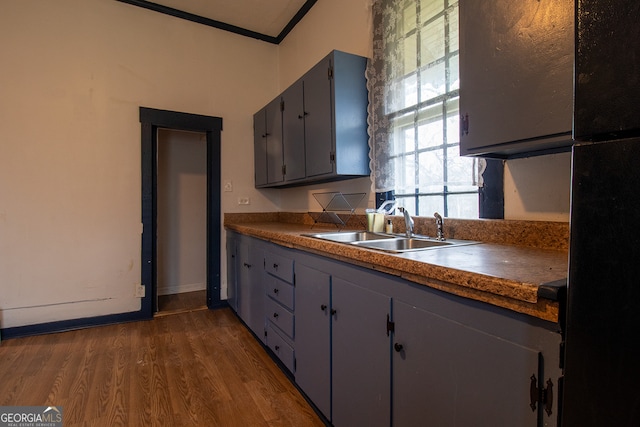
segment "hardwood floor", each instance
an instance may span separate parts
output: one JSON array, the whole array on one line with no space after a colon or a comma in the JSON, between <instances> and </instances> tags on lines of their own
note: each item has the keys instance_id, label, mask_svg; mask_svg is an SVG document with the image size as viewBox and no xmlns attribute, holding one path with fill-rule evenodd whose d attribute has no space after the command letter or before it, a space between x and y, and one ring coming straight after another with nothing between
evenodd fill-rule
<instances>
[{"instance_id":1,"label":"hardwood floor","mask_svg":"<svg viewBox=\"0 0 640 427\"><path fill-rule=\"evenodd\" d=\"M283 426L321 426L325 425L296 389L230 309L190 311L145 321L91 328L68 332L7 340L0 343L0 405L49 405L63 407L64 426L222 426L226 427Z\"/></svg>"},{"instance_id":2,"label":"hardwood floor","mask_svg":"<svg viewBox=\"0 0 640 427\"><path fill-rule=\"evenodd\" d=\"M199 291L187 292L182 293L158 296L158 312L155 316L170 314L192 310L206 309L206 290Z\"/></svg>"}]
</instances>

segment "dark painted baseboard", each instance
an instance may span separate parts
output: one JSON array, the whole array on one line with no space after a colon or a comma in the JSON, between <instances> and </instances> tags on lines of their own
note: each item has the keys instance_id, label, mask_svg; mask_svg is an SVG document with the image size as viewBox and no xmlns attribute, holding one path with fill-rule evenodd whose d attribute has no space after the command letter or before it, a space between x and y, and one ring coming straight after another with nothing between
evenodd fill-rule
<instances>
[{"instance_id":1,"label":"dark painted baseboard","mask_svg":"<svg viewBox=\"0 0 640 427\"><path fill-rule=\"evenodd\" d=\"M54 333L113 324L123 323L137 321L150 320L154 317L146 315L141 311L123 313L85 318L74 319L8 328L0 329L0 333L3 340L7 339ZM208 307L213 310L225 308L229 306L226 300L222 300L213 306Z\"/></svg>"},{"instance_id":2,"label":"dark painted baseboard","mask_svg":"<svg viewBox=\"0 0 640 427\"><path fill-rule=\"evenodd\" d=\"M208 304L208 308L212 310L215 310L229 307L227 300L218 300Z\"/></svg>"},{"instance_id":3,"label":"dark painted baseboard","mask_svg":"<svg viewBox=\"0 0 640 427\"><path fill-rule=\"evenodd\" d=\"M1 329L2 340L6 339L60 332L105 325L112 324L151 319L151 317L144 315L141 310L134 312L130 312L117 314L67 320L30 325Z\"/></svg>"}]
</instances>

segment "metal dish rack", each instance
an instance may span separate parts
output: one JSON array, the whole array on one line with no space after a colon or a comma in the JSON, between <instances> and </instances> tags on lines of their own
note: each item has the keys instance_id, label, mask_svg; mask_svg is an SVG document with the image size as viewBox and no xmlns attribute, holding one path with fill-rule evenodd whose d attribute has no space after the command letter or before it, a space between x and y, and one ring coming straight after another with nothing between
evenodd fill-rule
<instances>
[{"instance_id":1,"label":"metal dish rack","mask_svg":"<svg viewBox=\"0 0 640 427\"><path fill-rule=\"evenodd\" d=\"M308 212L314 221L314 226L318 223L323 223L334 224L340 229L344 227L352 215L354 215L356 209L367 193L353 193L331 192L313 193L313 196L322 208L322 212Z\"/></svg>"}]
</instances>

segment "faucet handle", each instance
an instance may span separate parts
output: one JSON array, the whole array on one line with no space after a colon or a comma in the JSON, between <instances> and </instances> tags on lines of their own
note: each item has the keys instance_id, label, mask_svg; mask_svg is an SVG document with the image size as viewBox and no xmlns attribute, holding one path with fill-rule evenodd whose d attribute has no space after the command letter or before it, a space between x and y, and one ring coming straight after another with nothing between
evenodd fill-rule
<instances>
[{"instance_id":1,"label":"faucet handle","mask_svg":"<svg viewBox=\"0 0 640 427\"><path fill-rule=\"evenodd\" d=\"M444 236L443 225L443 219L441 215L437 212L435 212L434 215L436 222L437 236L437 240L443 241L445 240Z\"/></svg>"}]
</instances>

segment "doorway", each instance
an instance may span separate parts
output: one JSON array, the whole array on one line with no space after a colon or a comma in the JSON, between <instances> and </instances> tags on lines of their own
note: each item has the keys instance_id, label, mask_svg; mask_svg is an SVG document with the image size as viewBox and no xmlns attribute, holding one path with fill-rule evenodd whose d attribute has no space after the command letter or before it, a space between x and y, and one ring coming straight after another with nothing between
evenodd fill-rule
<instances>
[{"instance_id":1,"label":"doorway","mask_svg":"<svg viewBox=\"0 0 640 427\"><path fill-rule=\"evenodd\" d=\"M152 317L158 310L159 285L158 281L159 265L158 250L159 246L158 237L158 173L159 169L158 158L159 137L165 130L193 132L200 136L204 135L206 156L206 224L204 232L205 238L205 284L206 304L207 308L215 308L223 305L220 299L220 250L221 246L220 177L220 148L222 124L221 118L140 107L140 120L142 127L141 145L142 157L142 240L141 255L142 259L141 274L142 283L145 287L145 293L142 299L141 310L145 317Z\"/></svg>"},{"instance_id":2,"label":"doorway","mask_svg":"<svg viewBox=\"0 0 640 427\"><path fill-rule=\"evenodd\" d=\"M206 187L207 183L206 140L206 133L159 128L157 136L157 292L158 297L156 314L165 314L206 308Z\"/></svg>"}]
</instances>

